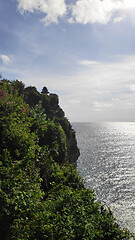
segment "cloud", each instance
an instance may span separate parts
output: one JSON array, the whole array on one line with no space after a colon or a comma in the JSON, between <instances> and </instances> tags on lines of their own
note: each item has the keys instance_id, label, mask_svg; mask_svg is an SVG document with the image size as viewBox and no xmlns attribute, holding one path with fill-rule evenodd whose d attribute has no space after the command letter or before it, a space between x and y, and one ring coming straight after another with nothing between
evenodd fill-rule
<instances>
[{"instance_id":1,"label":"cloud","mask_svg":"<svg viewBox=\"0 0 135 240\"><path fill-rule=\"evenodd\" d=\"M1 63L5 65L7 65L12 62L11 58L9 56L5 55L0 55Z\"/></svg>"},{"instance_id":2,"label":"cloud","mask_svg":"<svg viewBox=\"0 0 135 240\"><path fill-rule=\"evenodd\" d=\"M100 23L104 24L108 23L113 15L119 8L119 6L120 2L115 2L111 0L102 0L104 1L98 0L78 0L74 6L72 8L72 17L73 15L72 21L79 23L84 23L82 24L91 23Z\"/></svg>"},{"instance_id":3,"label":"cloud","mask_svg":"<svg viewBox=\"0 0 135 240\"><path fill-rule=\"evenodd\" d=\"M135 84L131 84L130 86L129 84L129 88L131 91L135 91Z\"/></svg>"},{"instance_id":4,"label":"cloud","mask_svg":"<svg viewBox=\"0 0 135 240\"><path fill-rule=\"evenodd\" d=\"M96 101L92 104L94 105L93 108L94 111L101 111L102 112L107 110L107 108L109 108L113 106L113 104L108 102L109 103L100 102Z\"/></svg>"},{"instance_id":5,"label":"cloud","mask_svg":"<svg viewBox=\"0 0 135 240\"><path fill-rule=\"evenodd\" d=\"M135 109L135 55L125 57L121 56L118 59L116 55L117 62L102 62L97 61L95 65L92 65L93 61L90 59L82 59L78 60L78 68L76 72L72 74L68 75L60 74L60 75L51 73L46 75L43 68L40 72L38 68L33 68L35 69L29 67L25 70L20 67L16 66L16 68L7 68L5 72L8 73L16 74L17 78L24 82L27 86L29 85L33 85L37 86L40 92L44 86L48 86L47 87L50 92L58 93L60 101L60 105L66 113L67 118L71 121L130 121L135 121L135 118L133 109Z\"/></svg>"},{"instance_id":6,"label":"cloud","mask_svg":"<svg viewBox=\"0 0 135 240\"><path fill-rule=\"evenodd\" d=\"M58 23L58 18L61 18L65 16L69 23L76 23L85 24L89 23L91 24L95 23L106 24L112 21L115 23L122 21L130 12L132 16L132 19L135 12L135 1L133 0L80 0L66 2L66 0L16 0L18 3L18 7L19 11L23 14L26 12L29 12L34 13L32 12L38 11L45 14L45 16L41 21L46 25L47 25L53 22L54 23Z\"/></svg>"},{"instance_id":7,"label":"cloud","mask_svg":"<svg viewBox=\"0 0 135 240\"><path fill-rule=\"evenodd\" d=\"M135 1L133 0L78 0L72 7L72 16L69 20L70 23L82 23L80 24L95 23L106 24L110 22L111 20L115 23L122 21L130 11L134 11L135 14Z\"/></svg>"},{"instance_id":8,"label":"cloud","mask_svg":"<svg viewBox=\"0 0 135 240\"><path fill-rule=\"evenodd\" d=\"M117 23L122 21L122 19L123 21L125 17L124 13L123 15L119 16L114 19L114 23Z\"/></svg>"},{"instance_id":9,"label":"cloud","mask_svg":"<svg viewBox=\"0 0 135 240\"><path fill-rule=\"evenodd\" d=\"M94 66L95 64L95 66L99 63L96 61L92 61L86 60L83 60L79 61L79 64L84 66L88 66L86 67L90 66Z\"/></svg>"},{"instance_id":10,"label":"cloud","mask_svg":"<svg viewBox=\"0 0 135 240\"><path fill-rule=\"evenodd\" d=\"M126 0L121 1L123 2L125 8L130 9L135 9L135 1L133 0L127 0L129 1Z\"/></svg>"},{"instance_id":11,"label":"cloud","mask_svg":"<svg viewBox=\"0 0 135 240\"><path fill-rule=\"evenodd\" d=\"M46 25L50 24L51 22L58 23L58 19L59 17L63 17L66 12L66 7L65 0L17 0L18 4L18 8L23 15L26 11L33 13L34 11L38 11L42 13L45 13L46 16L41 20Z\"/></svg>"},{"instance_id":12,"label":"cloud","mask_svg":"<svg viewBox=\"0 0 135 240\"><path fill-rule=\"evenodd\" d=\"M65 77L63 76L56 79L59 90L65 90L66 94L60 96L61 103L66 112L68 117L73 121L124 121L130 121L135 119L133 112L135 95L135 56L127 56L123 58L119 56L119 61L115 62L97 62L89 60L85 59L79 61L79 65L81 62L81 69L75 76ZM74 99L74 103L69 100Z\"/></svg>"}]
</instances>

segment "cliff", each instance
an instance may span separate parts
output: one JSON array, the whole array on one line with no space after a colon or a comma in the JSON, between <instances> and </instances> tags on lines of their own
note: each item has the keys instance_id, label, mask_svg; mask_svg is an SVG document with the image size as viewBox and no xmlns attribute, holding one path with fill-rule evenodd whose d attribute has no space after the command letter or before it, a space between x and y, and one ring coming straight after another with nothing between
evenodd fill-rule
<instances>
[{"instance_id":1,"label":"cliff","mask_svg":"<svg viewBox=\"0 0 135 240\"><path fill-rule=\"evenodd\" d=\"M77 144L75 133L70 123L66 117L64 111L60 108L59 103L59 98L57 94L49 93L47 87L43 87L42 91L40 94L37 90L35 86L30 86L25 88L25 86L22 82L17 80L13 81L8 81L10 80L3 79L1 82L1 86L6 86L6 87L10 93L14 94L16 91L20 97L21 96L26 103L32 108L36 109L39 104L41 105L42 109L42 114L46 114L46 119L53 121L55 123L59 123L64 131L66 136L66 137L67 159L66 157L65 162L74 163L76 166L77 160L80 154ZM63 162L64 164L64 159Z\"/></svg>"},{"instance_id":2,"label":"cliff","mask_svg":"<svg viewBox=\"0 0 135 240\"><path fill-rule=\"evenodd\" d=\"M40 94L35 87L30 86L30 87L25 88L22 92L22 93L24 97L24 101L29 104L30 107L34 107L35 108L39 103L41 100L41 105L43 110L46 115L47 119L49 119L55 122L60 124L66 135L67 158L66 161L73 164L74 162L75 166L77 164L77 160L80 154L77 144L75 133L70 123L66 117L64 112L59 105L59 98L57 94L53 94L48 91L47 87L43 87L42 91Z\"/></svg>"},{"instance_id":3,"label":"cliff","mask_svg":"<svg viewBox=\"0 0 135 240\"><path fill-rule=\"evenodd\" d=\"M110 209L107 209L96 201L93 190L84 188L84 182L77 172L74 164L69 164L68 161L75 163L78 155L78 149L76 145L75 134L68 120L64 117L64 113L58 104L58 96L47 92L38 93L35 87L24 88L24 83L17 81L12 81L2 80L0 83L0 238L3 240L46 240L50 239L55 240L90 240L114 240L129 239L134 235L125 230L120 229ZM72 154L75 150L74 158L72 161Z\"/></svg>"}]
</instances>

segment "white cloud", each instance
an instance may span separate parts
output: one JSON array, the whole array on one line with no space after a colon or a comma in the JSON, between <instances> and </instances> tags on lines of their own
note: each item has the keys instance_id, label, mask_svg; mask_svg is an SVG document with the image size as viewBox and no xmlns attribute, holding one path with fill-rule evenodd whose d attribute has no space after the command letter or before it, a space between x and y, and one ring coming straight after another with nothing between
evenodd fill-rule
<instances>
[{"instance_id":1,"label":"white cloud","mask_svg":"<svg viewBox=\"0 0 135 240\"><path fill-rule=\"evenodd\" d=\"M95 23L106 24L111 20L115 23L122 21L126 16L127 14L132 13L131 16L133 18L135 11L135 1L133 0L79 0L73 1L72 5L71 2L67 3L66 4L66 0L16 0L18 3L18 7L19 11L23 14L28 11L29 12L33 13L34 11L38 11L45 14L45 16L41 21L46 25L50 24L51 22L58 23L58 19L59 17L63 17L66 15L67 18L69 23L82 23L80 24ZM71 17L68 16L69 12Z\"/></svg>"},{"instance_id":2,"label":"white cloud","mask_svg":"<svg viewBox=\"0 0 135 240\"><path fill-rule=\"evenodd\" d=\"M119 16L114 19L114 23L117 23L122 21L122 19L123 21L125 17L124 13L123 15Z\"/></svg>"},{"instance_id":3,"label":"white cloud","mask_svg":"<svg viewBox=\"0 0 135 240\"><path fill-rule=\"evenodd\" d=\"M131 109L135 109L135 103L131 102L127 102L126 105L127 108Z\"/></svg>"},{"instance_id":4,"label":"white cloud","mask_svg":"<svg viewBox=\"0 0 135 240\"><path fill-rule=\"evenodd\" d=\"M98 64L98 62L96 61L82 60L78 62L80 63L78 64L85 66L93 66Z\"/></svg>"},{"instance_id":5,"label":"white cloud","mask_svg":"<svg viewBox=\"0 0 135 240\"><path fill-rule=\"evenodd\" d=\"M1 63L5 65L6 65L12 62L11 58L9 56L5 55L0 55Z\"/></svg>"},{"instance_id":6,"label":"white cloud","mask_svg":"<svg viewBox=\"0 0 135 240\"><path fill-rule=\"evenodd\" d=\"M126 0L121 1L124 3L124 7L130 9L131 9L135 8L135 1L133 0L127 0L129 1Z\"/></svg>"},{"instance_id":7,"label":"white cloud","mask_svg":"<svg viewBox=\"0 0 135 240\"><path fill-rule=\"evenodd\" d=\"M46 14L44 15L46 15L41 21L45 23L46 26L52 22L57 23L58 21L58 17L62 17L66 12L66 7L65 0L17 0L18 2L18 8L21 12L22 14L28 11L33 13L36 10Z\"/></svg>"},{"instance_id":8,"label":"white cloud","mask_svg":"<svg viewBox=\"0 0 135 240\"><path fill-rule=\"evenodd\" d=\"M135 84L131 84L130 86L129 84L129 88L131 91L135 91Z\"/></svg>"},{"instance_id":9,"label":"white cloud","mask_svg":"<svg viewBox=\"0 0 135 240\"><path fill-rule=\"evenodd\" d=\"M72 17L73 15L72 21L85 24L90 23L100 23L104 24L108 23L115 13L119 10L122 3L121 2L121 1L106 0L100 1L102 0L78 0L74 6L72 8Z\"/></svg>"},{"instance_id":10,"label":"white cloud","mask_svg":"<svg viewBox=\"0 0 135 240\"><path fill-rule=\"evenodd\" d=\"M96 121L94 120L103 121L126 121L135 120L133 112L135 95L135 86L134 82L135 76L135 56L126 56L125 58L121 57L118 62L112 62L108 63L102 62L97 62L92 65L93 62L85 59L78 62L83 64L81 70L74 76L66 77L62 76L57 78L58 89L65 90L66 94L60 96L61 103L68 117L73 121ZM73 103L70 99L74 99L74 105ZM53 81L49 81L53 83Z\"/></svg>"},{"instance_id":11,"label":"white cloud","mask_svg":"<svg viewBox=\"0 0 135 240\"><path fill-rule=\"evenodd\" d=\"M113 104L109 102L107 103L95 101L93 104L94 105L93 108L94 111L101 111L104 112L102 111L107 111L107 108L109 108L113 106Z\"/></svg>"},{"instance_id":12,"label":"white cloud","mask_svg":"<svg viewBox=\"0 0 135 240\"><path fill-rule=\"evenodd\" d=\"M93 61L85 59L78 61L80 66L80 63L86 63L81 65L80 70L74 74L67 76L66 75L44 76L44 72L38 77L39 81L37 83L36 73L35 75L33 71L34 76L29 77L28 72L26 77L21 78L22 81L26 82L31 85L37 85L41 90L45 83L49 90L52 89L54 90L52 91L59 94L60 104L64 110L68 118L72 121L126 121L135 120L134 112L133 110L135 98L135 83L135 56L127 56L124 58L119 56L119 61L115 62L97 62L92 65ZM27 82L31 79L31 82Z\"/></svg>"},{"instance_id":13,"label":"white cloud","mask_svg":"<svg viewBox=\"0 0 135 240\"><path fill-rule=\"evenodd\" d=\"M72 17L68 20L72 23L74 22L83 24L92 23L97 23L106 24L113 19L114 23L122 21L125 17L128 12L132 10L134 10L135 12L135 1L133 0L87 0L78 0L75 5L72 6Z\"/></svg>"}]
</instances>

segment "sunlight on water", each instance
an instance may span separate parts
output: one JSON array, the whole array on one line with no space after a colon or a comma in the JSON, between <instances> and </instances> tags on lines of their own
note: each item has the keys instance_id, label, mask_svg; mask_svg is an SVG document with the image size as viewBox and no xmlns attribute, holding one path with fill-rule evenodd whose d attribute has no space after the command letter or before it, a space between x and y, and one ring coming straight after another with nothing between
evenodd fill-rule
<instances>
[{"instance_id":1,"label":"sunlight on water","mask_svg":"<svg viewBox=\"0 0 135 240\"><path fill-rule=\"evenodd\" d=\"M84 179L86 183L86 187L93 188L99 201L111 208L119 223L122 227L126 227L131 231L135 232L135 123L131 122L129 123L74 123L73 126L76 131L77 139L81 154L80 158L78 160L78 171Z\"/></svg>"}]
</instances>

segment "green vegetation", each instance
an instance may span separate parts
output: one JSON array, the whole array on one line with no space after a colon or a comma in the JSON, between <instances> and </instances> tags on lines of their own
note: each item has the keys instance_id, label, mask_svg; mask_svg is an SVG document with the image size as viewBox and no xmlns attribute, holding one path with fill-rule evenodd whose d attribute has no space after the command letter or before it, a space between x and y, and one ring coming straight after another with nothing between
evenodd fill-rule
<instances>
[{"instance_id":1,"label":"green vegetation","mask_svg":"<svg viewBox=\"0 0 135 240\"><path fill-rule=\"evenodd\" d=\"M70 162L68 156L70 150L70 160L72 156L68 142L71 138L76 152L78 152L75 142L75 134L69 122L65 117L63 112L58 105L58 96L55 94L48 94L48 91L45 87L41 94L33 87L24 88L24 83L17 81L11 82L3 79L0 83L0 177L0 236L2 240L44 240L48 239L55 240L103 240L113 240L130 239L131 235L128 231L120 229L113 216L112 212L108 209L106 209L96 201L93 191L85 188L82 178L78 174L74 165L67 163Z\"/></svg>"}]
</instances>

